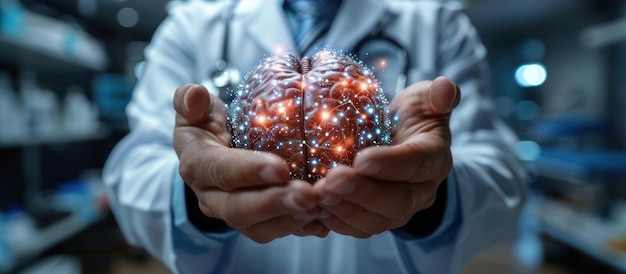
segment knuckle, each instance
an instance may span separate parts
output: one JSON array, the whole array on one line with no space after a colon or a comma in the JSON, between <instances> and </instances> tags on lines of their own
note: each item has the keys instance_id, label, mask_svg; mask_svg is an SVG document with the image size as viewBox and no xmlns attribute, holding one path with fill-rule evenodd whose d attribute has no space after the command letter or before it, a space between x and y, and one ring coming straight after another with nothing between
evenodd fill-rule
<instances>
[{"instance_id":1,"label":"knuckle","mask_svg":"<svg viewBox=\"0 0 626 274\"><path fill-rule=\"evenodd\" d=\"M433 162L429 159L424 159L426 160L419 161L417 169L409 170L409 173L407 175L407 182L417 182L422 181L426 174L432 170ZM415 143L407 143L407 147L413 155L418 155L423 154L423 148L419 144Z\"/></svg>"},{"instance_id":2,"label":"knuckle","mask_svg":"<svg viewBox=\"0 0 626 274\"><path fill-rule=\"evenodd\" d=\"M222 215L222 219L230 226L233 227L241 227L245 226L245 222L244 222L243 218L240 217L240 213L236 213L240 211L231 209L229 210L223 211Z\"/></svg>"},{"instance_id":3,"label":"knuckle","mask_svg":"<svg viewBox=\"0 0 626 274\"><path fill-rule=\"evenodd\" d=\"M192 185L195 183L195 178L193 168L189 165L183 164L181 163L178 170L181 177L183 181Z\"/></svg>"},{"instance_id":4,"label":"knuckle","mask_svg":"<svg viewBox=\"0 0 626 274\"><path fill-rule=\"evenodd\" d=\"M226 180L224 176L220 175L224 172L220 170L219 163L215 159L211 159L205 158L201 165L203 167L200 172L202 172L202 178L206 178L207 182L213 186L225 190L232 190L231 184Z\"/></svg>"},{"instance_id":5,"label":"knuckle","mask_svg":"<svg viewBox=\"0 0 626 274\"><path fill-rule=\"evenodd\" d=\"M199 200L198 204L199 208L201 211L205 216L214 218L218 218L220 216L216 216L215 211L213 210L209 207L205 205L201 202Z\"/></svg>"},{"instance_id":6,"label":"knuckle","mask_svg":"<svg viewBox=\"0 0 626 274\"><path fill-rule=\"evenodd\" d=\"M417 210L418 211L424 210L429 208L434 205L435 201L436 201L437 195L436 191L433 192L428 196L418 205Z\"/></svg>"},{"instance_id":7,"label":"knuckle","mask_svg":"<svg viewBox=\"0 0 626 274\"><path fill-rule=\"evenodd\" d=\"M220 216L222 220L232 227L238 228L245 227L247 223L246 222L242 211L241 206L228 206L233 204L230 202L228 202L222 207Z\"/></svg>"}]
</instances>

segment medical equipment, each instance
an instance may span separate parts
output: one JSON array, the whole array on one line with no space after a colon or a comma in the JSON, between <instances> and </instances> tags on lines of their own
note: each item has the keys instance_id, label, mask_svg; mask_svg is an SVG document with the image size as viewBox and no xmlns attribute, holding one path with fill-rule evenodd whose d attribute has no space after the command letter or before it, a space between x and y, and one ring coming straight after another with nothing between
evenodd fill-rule
<instances>
[{"instance_id":1,"label":"medical equipment","mask_svg":"<svg viewBox=\"0 0 626 274\"><path fill-rule=\"evenodd\" d=\"M385 20L381 20L375 29L355 46L354 51L358 59L362 61L366 66L372 68L375 75L380 82L384 91L388 94L392 92L392 97L406 87L409 67L409 53L399 42L384 34L384 27L390 23ZM396 80L395 86L390 85L394 76Z\"/></svg>"},{"instance_id":2,"label":"medical equipment","mask_svg":"<svg viewBox=\"0 0 626 274\"><path fill-rule=\"evenodd\" d=\"M219 60L215 62L208 75L208 79L212 85L218 89L220 99L225 102L230 102L232 99L229 90L236 90L241 80L241 72L228 62L228 54L230 26L230 22L235 8L239 1L234 1L227 10L224 16L224 22L222 53Z\"/></svg>"},{"instance_id":3,"label":"medical equipment","mask_svg":"<svg viewBox=\"0 0 626 274\"><path fill-rule=\"evenodd\" d=\"M392 96L403 89L406 85L409 66L409 53L399 42L388 36L384 35L384 27L389 25L391 17L387 16L385 19L380 21L375 28L354 47L353 52L357 58L370 68L376 77L382 84L383 89L387 94ZM230 27L230 23L235 9L239 1L234 1L226 11L223 17L224 25L222 52L219 60L215 62L208 73L208 80L212 85L218 89L219 97L225 102L230 102L232 99L230 91L236 90L241 80L241 72L229 63L228 56ZM395 77L395 84L392 83Z\"/></svg>"}]
</instances>

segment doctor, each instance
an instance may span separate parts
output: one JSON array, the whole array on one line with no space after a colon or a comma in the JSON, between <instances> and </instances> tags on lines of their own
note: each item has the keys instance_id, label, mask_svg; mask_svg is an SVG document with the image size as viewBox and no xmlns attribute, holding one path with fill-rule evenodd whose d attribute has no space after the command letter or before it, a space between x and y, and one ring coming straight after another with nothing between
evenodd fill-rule
<instances>
[{"instance_id":1,"label":"doctor","mask_svg":"<svg viewBox=\"0 0 626 274\"><path fill-rule=\"evenodd\" d=\"M525 196L524 173L513 152L514 136L492 113L485 62L486 52L470 22L457 5L425 1L387 1L365 0L319 1L335 19L318 44L351 51L362 41L371 38L373 29L380 29L376 35L396 41L407 53L408 63L405 75L409 86L394 97L391 106L401 117L391 147L368 148L356 158L353 167L338 166L315 185L288 179L288 167L275 155L230 149L218 88L209 82L206 87L187 83L204 83L216 62L225 59L238 70L245 72L265 56L282 51L305 52L294 40L298 25L290 0L250 1L244 0L235 5L230 1L207 2L193 1L175 10L159 29L147 51L147 63L127 110L131 131L115 148L105 166L104 177L113 211L124 234L131 244L143 247L177 273L456 273L473 256L490 245L514 235L518 213Z\"/></svg>"}]
</instances>

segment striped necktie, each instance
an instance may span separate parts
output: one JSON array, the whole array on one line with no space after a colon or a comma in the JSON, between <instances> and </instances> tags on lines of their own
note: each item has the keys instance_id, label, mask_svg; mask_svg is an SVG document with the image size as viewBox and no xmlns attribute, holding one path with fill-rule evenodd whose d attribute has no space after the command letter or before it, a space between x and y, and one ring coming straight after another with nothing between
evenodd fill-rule
<instances>
[{"instance_id":1,"label":"striped necktie","mask_svg":"<svg viewBox=\"0 0 626 274\"><path fill-rule=\"evenodd\" d=\"M297 28L295 34L296 45L298 49L303 56L313 47L324 34L330 26L332 18L330 13L334 7L325 5L325 1L317 0L286 0L286 4L295 17L297 22Z\"/></svg>"}]
</instances>

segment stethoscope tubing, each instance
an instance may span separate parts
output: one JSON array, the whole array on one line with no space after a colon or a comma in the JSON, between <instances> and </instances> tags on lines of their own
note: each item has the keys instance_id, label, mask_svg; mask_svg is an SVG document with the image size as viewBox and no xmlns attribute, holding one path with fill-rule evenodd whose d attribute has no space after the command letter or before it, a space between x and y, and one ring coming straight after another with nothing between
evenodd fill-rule
<instances>
[{"instance_id":1,"label":"stethoscope tubing","mask_svg":"<svg viewBox=\"0 0 626 274\"><path fill-rule=\"evenodd\" d=\"M230 24L235 10L240 0L235 0L227 9L223 17L224 24L222 49L220 58L214 65L209 73L209 77L212 85L218 89L220 98L226 102L230 100L229 88L232 89L236 88L240 79L234 79L234 75L240 75L242 74L229 63L229 44ZM389 21L383 19L372 32L358 42L352 51L357 57L361 57L362 49L369 43L377 41L383 41L392 45L398 54L398 62L401 62L401 75L398 75L398 80L396 86L396 91L405 88L410 66L409 52L396 40L388 36L384 35L384 27ZM216 85L215 81L216 75L224 77L227 77L226 82ZM236 72L228 73L232 69L236 70Z\"/></svg>"}]
</instances>

